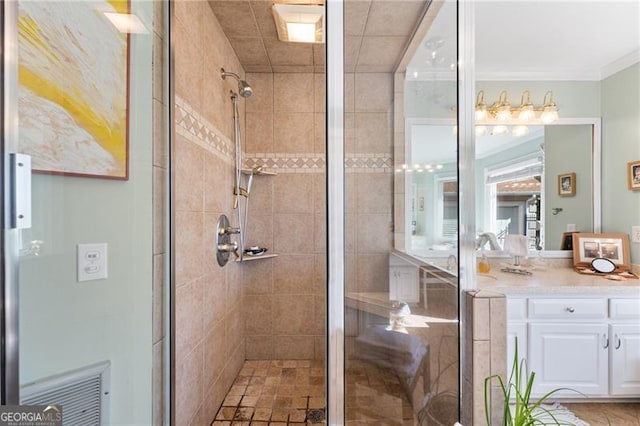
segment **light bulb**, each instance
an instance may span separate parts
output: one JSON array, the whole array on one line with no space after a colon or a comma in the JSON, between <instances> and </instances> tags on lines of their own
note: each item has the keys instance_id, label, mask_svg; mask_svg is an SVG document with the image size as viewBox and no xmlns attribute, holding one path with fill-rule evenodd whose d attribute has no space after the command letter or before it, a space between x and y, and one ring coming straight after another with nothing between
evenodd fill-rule
<instances>
[{"instance_id":1,"label":"light bulb","mask_svg":"<svg viewBox=\"0 0 640 426\"><path fill-rule=\"evenodd\" d=\"M506 122L510 120L511 120L511 116L512 116L510 107L509 104L498 107L496 114L496 119L497 121Z\"/></svg>"},{"instance_id":2,"label":"light bulb","mask_svg":"<svg viewBox=\"0 0 640 426\"><path fill-rule=\"evenodd\" d=\"M534 119L535 118L535 114L533 108L533 106L529 105L522 107L521 111L519 113L518 118L519 120L524 122L528 122Z\"/></svg>"},{"instance_id":3,"label":"light bulb","mask_svg":"<svg viewBox=\"0 0 640 426\"><path fill-rule=\"evenodd\" d=\"M523 125L517 125L519 126L515 126L512 131L512 135L515 137L518 137L523 136L529 133L529 129L527 126Z\"/></svg>"},{"instance_id":4,"label":"light bulb","mask_svg":"<svg viewBox=\"0 0 640 426\"><path fill-rule=\"evenodd\" d=\"M478 137L485 136L487 133L487 128L486 126L482 126L479 125L475 126L475 131L476 137Z\"/></svg>"},{"instance_id":5,"label":"light bulb","mask_svg":"<svg viewBox=\"0 0 640 426\"><path fill-rule=\"evenodd\" d=\"M486 119L487 117L487 112L486 105L480 105L475 108L475 112L474 116L476 121L482 121Z\"/></svg>"},{"instance_id":6,"label":"light bulb","mask_svg":"<svg viewBox=\"0 0 640 426\"><path fill-rule=\"evenodd\" d=\"M542 113L540 118L543 123L548 124L552 123L558 120L558 111L556 107L554 106L548 106L546 107L545 107Z\"/></svg>"},{"instance_id":7,"label":"light bulb","mask_svg":"<svg viewBox=\"0 0 640 426\"><path fill-rule=\"evenodd\" d=\"M494 126L492 131L492 135L503 135L508 133L508 129L507 126L501 125L497 125L499 126Z\"/></svg>"}]
</instances>

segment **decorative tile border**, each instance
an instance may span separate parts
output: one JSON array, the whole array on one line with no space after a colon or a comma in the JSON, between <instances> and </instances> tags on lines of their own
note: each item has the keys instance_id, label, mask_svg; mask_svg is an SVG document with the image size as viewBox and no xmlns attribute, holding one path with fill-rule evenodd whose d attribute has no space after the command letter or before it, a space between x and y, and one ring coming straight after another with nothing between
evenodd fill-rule
<instances>
[{"instance_id":1,"label":"decorative tile border","mask_svg":"<svg viewBox=\"0 0 640 426\"><path fill-rule=\"evenodd\" d=\"M193 109L184 99L175 96L175 111L176 133L216 155L229 164L234 165L234 143L219 130ZM325 155L317 153L244 153L244 167L249 168L261 166L270 171L280 173L321 173L325 171L326 165ZM345 160L345 173L393 173L393 160L390 154L372 153L364 154L347 154Z\"/></svg>"},{"instance_id":2,"label":"decorative tile border","mask_svg":"<svg viewBox=\"0 0 640 426\"><path fill-rule=\"evenodd\" d=\"M281 173L320 173L325 171L326 165L325 154L309 153L297 153L293 154L285 153L248 153L244 155L245 168L250 168L261 166L270 171ZM347 154L345 161L345 173L393 173L393 159L387 154Z\"/></svg>"},{"instance_id":3,"label":"decorative tile border","mask_svg":"<svg viewBox=\"0 0 640 426\"><path fill-rule=\"evenodd\" d=\"M229 164L234 164L234 143L218 129L209 122L191 107L186 101L175 95L175 113L176 133L199 145L206 150L216 155Z\"/></svg>"}]
</instances>

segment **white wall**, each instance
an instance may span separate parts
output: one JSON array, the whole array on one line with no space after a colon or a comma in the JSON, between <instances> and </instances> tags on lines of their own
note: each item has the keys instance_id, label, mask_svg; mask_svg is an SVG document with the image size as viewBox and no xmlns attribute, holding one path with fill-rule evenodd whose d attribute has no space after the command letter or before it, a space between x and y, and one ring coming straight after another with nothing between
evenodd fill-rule
<instances>
[{"instance_id":1,"label":"white wall","mask_svg":"<svg viewBox=\"0 0 640 426\"><path fill-rule=\"evenodd\" d=\"M104 360L112 361L111 388L111 424L151 425L152 324L151 319L152 285L152 78L151 69L152 35L131 36L130 115L130 179L123 181L42 175L33 175L33 228L22 233L25 241L37 239L45 241L39 257L23 258L20 267L20 378L21 384ZM109 277L105 280L77 283L76 278L76 243L108 242ZM133 9L151 29L152 2L132 2Z\"/></svg>"}]
</instances>

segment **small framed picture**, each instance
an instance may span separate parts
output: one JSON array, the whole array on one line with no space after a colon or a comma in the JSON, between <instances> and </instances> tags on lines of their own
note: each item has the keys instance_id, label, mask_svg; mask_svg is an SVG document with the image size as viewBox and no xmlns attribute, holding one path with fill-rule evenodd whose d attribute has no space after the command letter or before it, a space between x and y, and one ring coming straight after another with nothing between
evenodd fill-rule
<instances>
[{"instance_id":1,"label":"small framed picture","mask_svg":"<svg viewBox=\"0 0 640 426\"><path fill-rule=\"evenodd\" d=\"M628 163L628 185L630 190L636 191L640 191L640 161L637 161Z\"/></svg>"},{"instance_id":2,"label":"small framed picture","mask_svg":"<svg viewBox=\"0 0 640 426\"><path fill-rule=\"evenodd\" d=\"M565 174L558 175L558 196L575 196L576 190L576 173L567 173Z\"/></svg>"},{"instance_id":3,"label":"small framed picture","mask_svg":"<svg viewBox=\"0 0 640 426\"><path fill-rule=\"evenodd\" d=\"M609 260L622 270L628 270L630 267L630 252L629 239L627 234L606 234L584 233L572 233L574 257L574 266L582 266L589 265L595 258L605 258Z\"/></svg>"}]
</instances>

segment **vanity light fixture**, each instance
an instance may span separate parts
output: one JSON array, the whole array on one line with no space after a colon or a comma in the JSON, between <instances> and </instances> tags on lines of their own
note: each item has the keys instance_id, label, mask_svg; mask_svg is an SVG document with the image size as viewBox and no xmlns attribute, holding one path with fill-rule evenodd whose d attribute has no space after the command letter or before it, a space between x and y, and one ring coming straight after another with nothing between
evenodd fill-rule
<instances>
[{"instance_id":1,"label":"vanity light fixture","mask_svg":"<svg viewBox=\"0 0 640 426\"><path fill-rule=\"evenodd\" d=\"M553 100L553 96L551 91L548 91L545 95L543 102L543 110L541 116L541 121L546 124L548 124L558 120L559 115L557 106Z\"/></svg>"},{"instance_id":2,"label":"vanity light fixture","mask_svg":"<svg viewBox=\"0 0 640 426\"><path fill-rule=\"evenodd\" d=\"M554 103L552 92L548 91L544 97L542 106L537 107L532 103L530 91L526 90L522 93L520 105L512 107L508 100L508 94L506 90L501 91L498 100L489 106L487 106L484 100L484 90L478 91L474 112L475 120L482 124L493 123L506 124L514 124L535 122L538 116L540 122L547 124L557 121L559 117L557 105ZM492 134L505 134L497 132L495 128Z\"/></svg>"},{"instance_id":3,"label":"vanity light fixture","mask_svg":"<svg viewBox=\"0 0 640 426\"><path fill-rule=\"evenodd\" d=\"M518 126L514 126L512 130L512 134L514 137L518 137L523 136L529 133L529 128L525 125L516 125Z\"/></svg>"},{"instance_id":4,"label":"vanity light fixture","mask_svg":"<svg viewBox=\"0 0 640 426\"><path fill-rule=\"evenodd\" d=\"M272 8L279 39L286 42L317 43L324 43L325 39L325 25L324 6L316 4L289 4L275 3Z\"/></svg>"}]
</instances>

